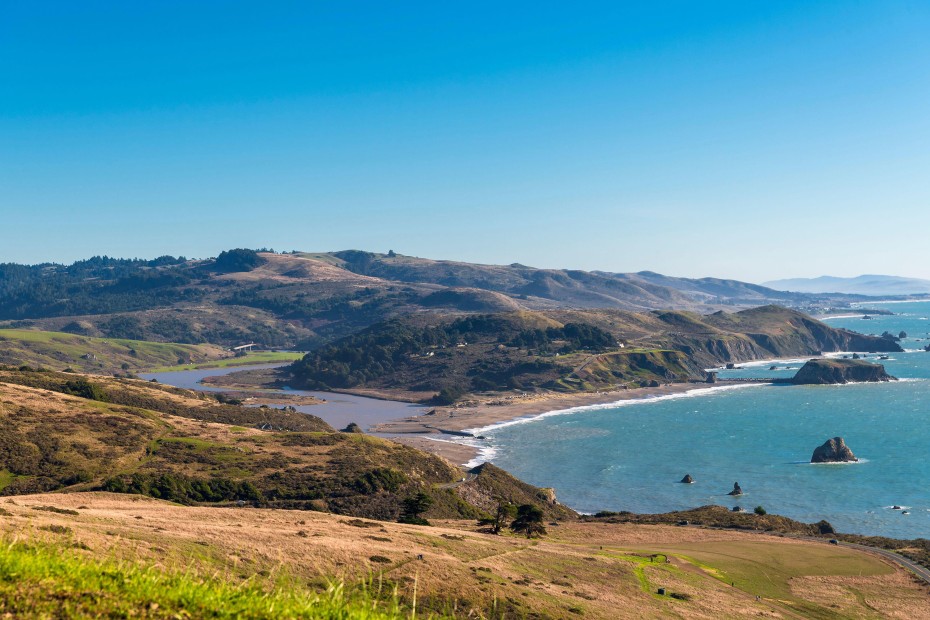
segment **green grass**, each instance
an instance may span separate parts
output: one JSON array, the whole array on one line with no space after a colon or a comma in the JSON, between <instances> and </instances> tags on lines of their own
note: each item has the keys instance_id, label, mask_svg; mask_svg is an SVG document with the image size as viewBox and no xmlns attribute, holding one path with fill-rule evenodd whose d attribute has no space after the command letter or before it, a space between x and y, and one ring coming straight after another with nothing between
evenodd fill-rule
<instances>
[{"instance_id":1,"label":"green grass","mask_svg":"<svg viewBox=\"0 0 930 620\"><path fill-rule=\"evenodd\" d=\"M266 352L260 352L250 353L243 357L239 357L196 364L190 364L158 367L151 370L150 372L164 372L197 369L224 368L245 365L261 364L266 363L289 362L295 361L303 357L305 353L295 352L279 352L270 351Z\"/></svg>"},{"instance_id":2,"label":"green grass","mask_svg":"<svg viewBox=\"0 0 930 620\"><path fill-rule=\"evenodd\" d=\"M0 471L0 491L7 487L17 476L8 470L4 469Z\"/></svg>"},{"instance_id":3,"label":"green grass","mask_svg":"<svg viewBox=\"0 0 930 620\"><path fill-rule=\"evenodd\" d=\"M834 546L812 544L805 546L802 553L793 545L775 545L751 541L728 541L724 542L705 542L691 545L683 544L659 548L663 551L696 564L720 579L751 594L773 599L792 600L796 598L791 591L790 579L800 576L848 576L889 574L895 570L877 558Z\"/></svg>"},{"instance_id":4,"label":"green grass","mask_svg":"<svg viewBox=\"0 0 930 620\"><path fill-rule=\"evenodd\" d=\"M0 329L0 363L57 369L72 368L82 370L100 371L129 370L135 371L177 363L180 358L203 362L222 354L222 349L209 345L197 345L89 337L67 333L24 329Z\"/></svg>"},{"instance_id":5,"label":"green grass","mask_svg":"<svg viewBox=\"0 0 930 620\"><path fill-rule=\"evenodd\" d=\"M0 546L0 617L35 618L97 618L101 617L184 618L311 618L349 620L384 620L416 617L412 612L403 610L393 594L381 597L376 587L361 588L350 593L341 585L333 585L320 594L295 583L279 584L272 588L253 580L233 583L215 577L205 578L189 573L172 572L151 566L91 558L88 554L46 543L14 542Z\"/></svg>"}]
</instances>

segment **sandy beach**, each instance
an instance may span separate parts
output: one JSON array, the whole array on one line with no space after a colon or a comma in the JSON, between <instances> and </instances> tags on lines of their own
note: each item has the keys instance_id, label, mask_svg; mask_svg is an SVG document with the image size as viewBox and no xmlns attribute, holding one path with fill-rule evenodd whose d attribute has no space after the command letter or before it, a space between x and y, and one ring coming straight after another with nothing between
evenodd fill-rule
<instances>
[{"instance_id":1,"label":"sandy beach","mask_svg":"<svg viewBox=\"0 0 930 620\"><path fill-rule=\"evenodd\" d=\"M715 384L693 383L676 383L653 388L643 388L592 393L563 394L559 393L530 394L474 400L448 407L436 407L424 414L385 422L372 427L371 432L386 435L398 442L440 455L456 464L463 465L476 457L479 450L455 441L456 437L464 436L467 429L481 428L517 419L575 407L597 405L629 400L654 398L714 387L722 387L734 384L723 380Z\"/></svg>"}]
</instances>

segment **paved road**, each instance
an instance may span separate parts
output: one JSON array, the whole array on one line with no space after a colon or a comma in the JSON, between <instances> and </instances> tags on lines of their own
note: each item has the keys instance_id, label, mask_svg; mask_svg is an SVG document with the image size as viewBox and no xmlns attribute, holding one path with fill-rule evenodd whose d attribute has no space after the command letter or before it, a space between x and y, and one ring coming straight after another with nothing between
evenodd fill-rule
<instances>
[{"instance_id":1,"label":"paved road","mask_svg":"<svg viewBox=\"0 0 930 620\"><path fill-rule=\"evenodd\" d=\"M438 486L439 489L447 489L454 488L463 484L475 480L478 474L468 473L465 477L455 482L444 484Z\"/></svg>"},{"instance_id":2,"label":"paved road","mask_svg":"<svg viewBox=\"0 0 930 620\"><path fill-rule=\"evenodd\" d=\"M888 550L852 543L840 542L840 546L849 547L879 555L896 563L906 568L930 585L930 570L899 554Z\"/></svg>"}]
</instances>

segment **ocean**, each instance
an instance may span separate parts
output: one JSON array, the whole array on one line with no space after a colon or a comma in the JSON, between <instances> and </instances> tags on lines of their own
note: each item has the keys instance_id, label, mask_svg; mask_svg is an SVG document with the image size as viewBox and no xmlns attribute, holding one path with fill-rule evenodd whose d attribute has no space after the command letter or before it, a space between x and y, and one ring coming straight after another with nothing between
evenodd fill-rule
<instances>
[{"instance_id":1,"label":"ocean","mask_svg":"<svg viewBox=\"0 0 930 620\"><path fill-rule=\"evenodd\" d=\"M581 512L611 511L662 512L712 504L749 509L762 505L767 511L811 523L825 518L841 532L910 538L930 536L930 355L922 350L930 341L930 302L866 304L870 308L884 308L896 314L864 320L857 314L825 320L828 324L870 334L907 332L901 346L907 350L880 361L899 382L834 386L748 385L735 388L700 389L687 394L558 412L475 430L487 438L483 443L483 457L535 486L555 487L560 501ZM861 461L857 463L813 465L808 462L814 449L833 436L841 436ZM720 376L791 376L804 360L748 364ZM735 498L727 495L737 481L745 494ZM690 485L678 482L687 473L696 480Z\"/></svg>"}]
</instances>

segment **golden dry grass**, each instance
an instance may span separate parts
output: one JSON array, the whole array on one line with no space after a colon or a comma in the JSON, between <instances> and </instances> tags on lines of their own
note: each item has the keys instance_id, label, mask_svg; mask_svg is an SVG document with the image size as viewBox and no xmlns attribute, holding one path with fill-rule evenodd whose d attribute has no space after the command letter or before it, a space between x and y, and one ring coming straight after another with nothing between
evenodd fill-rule
<instances>
[{"instance_id":1,"label":"golden dry grass","mask_svg":"<svg viewBox=\"0 0 930 620\"><path fill-rule=\"evenodd\" d=\"M88 547L88 554L154 562L167 568L188 568L239 580L253 576L273 582L276 575L285 574L316 586L328 579L360 580L373 575L397 584L409 600L416 584L419 606L465 614L469 612L487 617L688 618L801 617L927 617L930 601L926 588L880 558L849 549L826 548L838 569L818 568L818 575L806 576L802 565L789 578L790 596L757 600L754 594L734 585L716 556L726 544L742 550L754 546L759 557L788 558L821 557L826 545L754 534L661 526L570 523L550 528L550 536L541 540L483 534L468 522L448 521L431 528L363 520L313 512L233 508L224 509L183 507L142 497L97 493L30 495L0 500L8 515L0 517L0 528L9 537L54 539ZM692 597L688 602L655 594L658 587ZM654 562L647 556L674 547L687 551L661 556ZM77 511L77 515L35 509L48 506ZM46 529L53 525L71 529L57 534ZM854 564L861 575L851 576L845 567Z\"/></svg>"}]
</instances>

